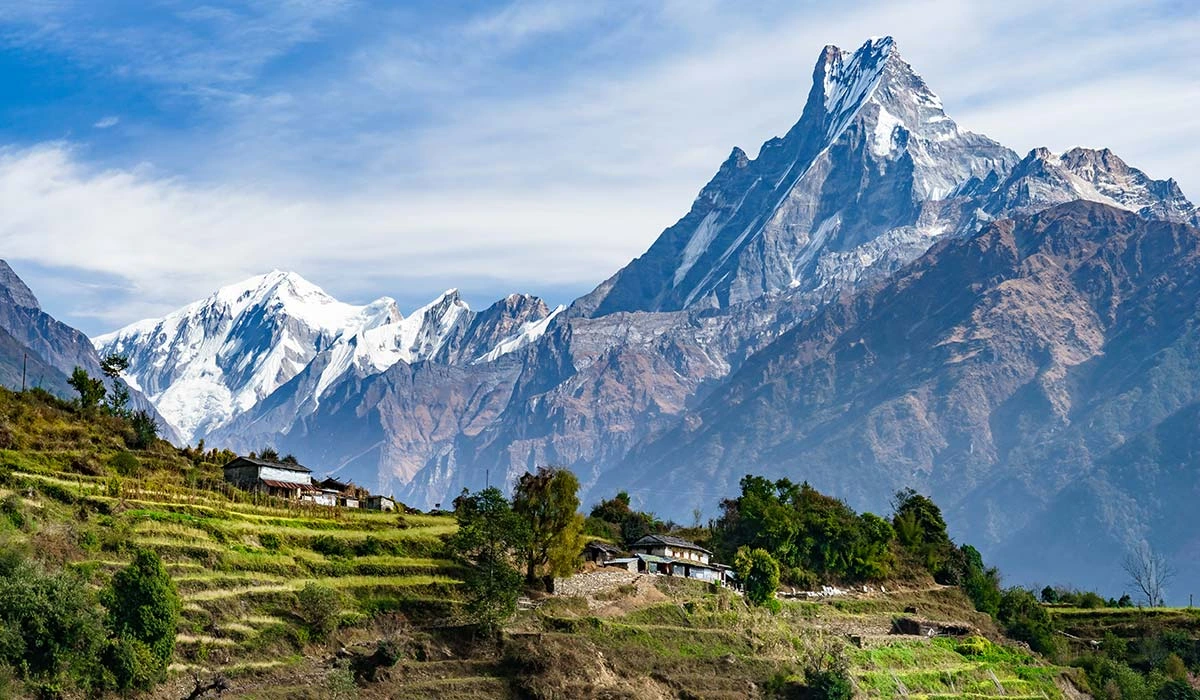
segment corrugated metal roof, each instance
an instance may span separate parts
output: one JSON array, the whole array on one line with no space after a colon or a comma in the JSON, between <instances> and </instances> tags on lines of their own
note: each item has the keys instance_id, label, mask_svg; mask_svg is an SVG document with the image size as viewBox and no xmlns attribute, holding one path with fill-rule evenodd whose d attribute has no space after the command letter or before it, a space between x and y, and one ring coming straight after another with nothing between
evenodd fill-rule
<instances>
[{"instance_id":1,"label":"corrugated metal roof","mask_svg":"<svg viewBox=\"0 0 1200 700\"><path fill-rule=\"evenodd\" d=\"M668 564L681 563L674 559L669 558L656 555L646 554L635 554L636 558L640 559L649 563Z\"/></svg>"}]
</instances>

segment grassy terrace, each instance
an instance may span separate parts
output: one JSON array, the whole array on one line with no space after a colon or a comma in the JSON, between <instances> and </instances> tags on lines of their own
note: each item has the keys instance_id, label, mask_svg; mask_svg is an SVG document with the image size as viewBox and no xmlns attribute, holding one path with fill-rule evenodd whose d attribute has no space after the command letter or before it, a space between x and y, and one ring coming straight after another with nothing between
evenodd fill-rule
<instances>
[{"instance_id":1,"label":"grassy terrace","mask_svg":"<svg viewBox=\"0 0 1200 700\"><path fill-rule=\"evenodd\" d=\"M0 497L14 497L30 522L23 528L0 521L0 544L54 552L54 558L86 575L97 587L129 561L135 546L158 551L176 583L184 606L172 669L181 675L202 668L233 675L260 674L303 662L297 650L304 642L296 593L311 581L343 592L343 620L349 623L366 622L374 611L401 611L414 620L453 614L460 573L454 563L442 557L442 539L455 530L454 518L300 506L274 500L254 502L246 496L190 486L182 476L193 466L176 463L174 473L154 471L136 479L122 479L102 468L95 475L72 471L82 460L103 465L105 458L75 450L28 451L0 450ZM219 473L213 465L203 465L210 485ZM143 466L154 462L154 457L142 456Z\"/></svg>"}]
</instances>

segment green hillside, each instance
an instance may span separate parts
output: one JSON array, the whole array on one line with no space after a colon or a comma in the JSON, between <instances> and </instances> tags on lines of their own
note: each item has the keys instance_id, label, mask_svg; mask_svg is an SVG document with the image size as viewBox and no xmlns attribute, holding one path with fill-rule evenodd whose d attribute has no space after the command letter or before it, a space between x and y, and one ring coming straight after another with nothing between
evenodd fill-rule
<instances>
[{"instance_id":1,"label":"green hillside","mask_svg":"<svg viewBox=\"0 0 1200 700\"><path fill-rule=\"evenodd\" d=\"M689 698L812 697L810 685L826 671L847 679L855 696L875 698L1056 698L1074 694L1082 672L1055 666L1003 638L989 616L977 612L962 591L923 579L816 600L783 600L777 612L750 605L734 591L666 577L639 577L610 570L575 577L592 588L549 596L531 593L497 637L472 626L461 605L463 569L451 557L445 541L458 527L451 515L399 514L305 506L236 491L223 484L220 467L231 453L175 448L160 440L144 451L129 448L137 439L124 419L85 414L43 392L0 393L0 548L32 561L50 574L77 575L88 589L100 592L140 549L158 553L179 594L181 610L168 677L144 697L181 698L210 681L228 685L225 697L268 698L390 697ZM22 682L17 668L0 668L0 697L84 697L67 679L52 688ZM898 634L900 618L935 629L957 630L957 637Z\"/></svg>"}]
</instances>

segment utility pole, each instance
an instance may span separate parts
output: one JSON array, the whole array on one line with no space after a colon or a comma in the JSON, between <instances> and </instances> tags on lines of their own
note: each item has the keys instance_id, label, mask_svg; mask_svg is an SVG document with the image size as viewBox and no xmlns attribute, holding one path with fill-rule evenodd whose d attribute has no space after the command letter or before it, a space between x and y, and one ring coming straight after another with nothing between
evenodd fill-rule
<instances>
[{"instance_id":1,"label":"utility pole","mask_svg":"<svg viewBox=\"0 0 1200 700\"><path fill-rule=\"evenodd\" d=\"M490 487L490 468L485 468L485 489Z\"/></svg>"},{"instance_id":2,"label":"utility pole","mask_svg":"<svg viewBox=\"0 0 1200 700\"><path fill-rule=\"evenodd\" d=\"M28 354L29 353L25 352L23 357L22 380L22 388L21 390L23 394L26 389L26 382L27 366Z\"/></svg>"}]
</instances>

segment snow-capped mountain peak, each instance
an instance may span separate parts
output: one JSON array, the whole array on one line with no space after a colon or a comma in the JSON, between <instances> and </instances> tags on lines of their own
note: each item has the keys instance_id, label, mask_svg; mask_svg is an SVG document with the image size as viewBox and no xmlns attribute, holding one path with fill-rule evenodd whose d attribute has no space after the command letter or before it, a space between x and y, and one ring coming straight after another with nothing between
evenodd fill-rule
<instances>
[{"instance_id":1,"label":"snow-capped mountain peak","mask_svg":"<svg viewBox=\"0 0 1200 700\"><path fill-rule=\"evenodd\" d=\"M220 288L213 294L162 318L143 321L92 340L102 353L119 352L130 357L131 365L127 375L130 383L142 390L171 424L187 439L224 423L249 408L300 372L317 353L335 343L338 339L372 327L401 321L402 317L391 298L382 298L363 307L340 302L296 273L275 271Z\"/></svg>"},{"instance_id":2,"label":"snow-capped mountain peak","mask_svg":"<svg viewBox=\"0 0 1200 700\"><path fill-rule=\"evenodd\" d=\"M276 270L227 286L160 319L142 321L92 340L103 353L118 352L130 357L129 383L143 391L172 426L188 441L210 434L258 405L310 367L294 405L316 406L330 387L349 376L365 377L381 373L401 362L411 364L437 358L445 362L491 362L538 339L554 317L538 298L512 294L480 315L473 312L456 289L450 289L405 317L390 296L360 306L341 302L296 273Z\"/></svg>"}]
</instances>

